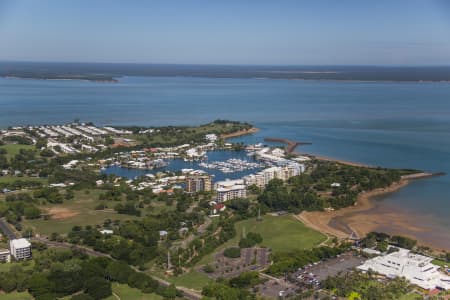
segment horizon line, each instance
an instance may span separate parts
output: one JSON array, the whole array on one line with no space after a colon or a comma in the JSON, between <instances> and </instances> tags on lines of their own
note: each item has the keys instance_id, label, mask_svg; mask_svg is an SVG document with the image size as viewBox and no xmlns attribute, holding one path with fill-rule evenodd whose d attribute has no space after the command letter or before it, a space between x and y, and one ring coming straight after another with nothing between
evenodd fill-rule
<instances>
[{"instance_id":1,"label":"horizon line","mask_svg":"<svg viewBox=\"0 0 450 300\"><path fill-rule=\"evenodd\" d=\"M43 60L39 61L33 60L6 60L0 59L0 63L29 63L40 64L44 63L53 64L99 64L138 65L161 65L184 66L216 66L243 67L406 67L450 67L450 64L441 64L443 65L435 64L239 64L231 63L233 64L209 63L173 63L163 62L165 63L157 62L115 62L109 61L105 62L97 61L53 61Z\"/></svg>"}]
</instances>

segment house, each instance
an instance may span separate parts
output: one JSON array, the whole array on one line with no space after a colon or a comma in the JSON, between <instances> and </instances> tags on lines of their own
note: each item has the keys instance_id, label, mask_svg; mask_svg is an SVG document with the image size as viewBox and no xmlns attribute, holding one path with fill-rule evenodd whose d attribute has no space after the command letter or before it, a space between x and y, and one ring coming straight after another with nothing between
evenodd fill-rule
<instances>
[{"instance_id":1,"label":"house","mask_svg":"<svg viewBox=\"0 0 450 300\"><path fill-rule=\"evenodd\" d=\"M10 246L10 252L13 257L17 260L19 260L31 258L31 245L30 243L27 239L23 238L19 238L21 239L14 239L10 240L9 244Z\"/></svg>"},{"instance_id":2,"label":"house","mask_svg":"<svg viewBox=\"0 0 450 300\"><path fill-rule=\"evenodd\" d=\"M10 262L11 258L10 251L7 249L0 249L0 262Z\"/></svg>"},{"instance_id":3,"label":"house","mask_svg":"<svg viewBox=\"0 0 450 300\"><path fill-rule=\"evenodd\" d=\"M100 233L104 235L109 235L113 234L113 230L109 229L102 229L104 230L100 230Z\"/></svg>"},{"instance_id":4,"label":"house","mask_svg":"<svg viewBox=\"0 0 450 300\"><path fill-rule=\"evenodd\" d=\"M167 237L168 236L168 232L164 230L160 230L162 231L159 231L159 235L161 239L163 239Z\"/></svg>"}]
</instances>

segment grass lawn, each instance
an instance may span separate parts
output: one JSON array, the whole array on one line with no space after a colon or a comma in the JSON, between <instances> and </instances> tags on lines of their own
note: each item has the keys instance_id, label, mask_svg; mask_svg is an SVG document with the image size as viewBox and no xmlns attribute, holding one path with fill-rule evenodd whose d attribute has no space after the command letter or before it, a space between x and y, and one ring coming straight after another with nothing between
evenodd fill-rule
<instances>
[{"instance_id":1,"label":"grass lawn","mask_svg":"<svg viewBox=\"0 0 450 300\"><path fill-rule=\"evenodd\" d=\"M291 215L278 216L264 215L262 221L258 221L254 218L238 222L234 225L237 233L236 237L227 242L217 250L221 250L227 247L238 244L244 229L246 233L252 232L260 233L263 238L263 242L261 246L265 246L272 249L273 252L285 251L289 251L297 249L309 249L314 247L326 240L326 236L317 231L314 230L307 227ZM198 264L200 265L212 262L214 252L204 257Z\"/></svg>"},{"instance_id":2,"label":"grass lawn","mask_svg":"<svg viewBox=\"0 0 450 300\"><path fill-rule=\"evenodd\" d=\"M2 263L0 263L0 273L7 272L9 271L12 266L20 266L24 269L22 270L29 270L33 269L34 265L34 260L28 260L30 261L20 262ZM3 299L1 295L0 298L1 299ZM34 252L33 255L34 257Z\"/></svg>"},{"instance_id":3,"label":"grass lawn","mask_svg":"<svg viewBox=\"0 0 450 300\"><path fill-rule=\"evenodd\" d=\"M132 288L126 284L113 283L112 286L113 293L114 293L122 300L161 300L164 298L154 293L150 294L142 293L139 289ZM105 299L107 300L117 300L117 298L113 295L107 298Z\"/></svg>"},{"instance_id":4,"label":"grass lawn","mask_svg":"<svg viewBox=\"0 0 450 300\"><path fill-rule=\"evenodd\" d=\"M0 149L4 149L7 151L6 156L6 157L8 160L12 158L17 154L19 153L20 149L33 150L35 150L35 146L33 145L14 144L6 144L8 145L4 145L0 146Z\"/></svg>"},{"instance_id":5,"label":"grass lawn","mask_svg":"<svg viewBox=\"0 0 450 300\"><path fill-rule=\"evenodd\" d=\"M434 264L442 267L446 266L450 266L450 262L442 261L444 260L435 259L431 262Z\"/></svg>"},{"instance_id":6,"label":"grass lawn","mask_svg":"<svg viewBox=\"0 0 450 300\"><path fill-rule=\"evenodd\" d=\"M43 185L47 184L48 180L44 178L30 177L24 176L20 177L14 176L1 176L0 179L0 183L11 183L17 181L35 181L42 182Z\"/></svg>"},{"instance_id":7,"label":"grass lawn","mask_svg":"<svg viewBox=\"0 0 450 300\"><path fill-rule=\"evenodd\" d=\"M75 192L75 198L72 200L65 200L63 204L49 204L38 206L44 211L48 210L55 211L59 211L66 216L59 218L55 218L48 220L41 219L33 220L24 220L22 223L24 228L29 227L33 228L38 233L46 235L49 235L54 232L62 234L67 233L76 225L93 225L102 224L107 219L125 221L123 220L137 219L138 217L116 213L112 208L119 202L117 201L106 201L109 209L105 210L95 210L95 207L101 202L97 199L101 191L99 190L90 190L87 195L84 190Z\"/></svg>"},{"instance_id":8,"label":"grass lawn","mask_svg":"<svg viewBox=\"0 0 450 300\"><path fill-rule=\"evenodd\" d=\"M420 295L416 293L409 293L405 295L403 295L403 296L398 299L400 300L419 300L424 298Z\"/></svg>"},{"instance_id":9,"label":"grass lawn","mask_svg":"<svg viewBox=\"0 0 450 300\"><path fill-rule=\"evenodd\" d=\"M204 286L213 281L204 274L200 273L196 271L193 270L188 273L186 273L176 277L172 277L166 278L164 278L177 286L181 286L185 287L199 291L201 291Z\"/></svg>"},{"instance_id":10,"label":"grass lawn","mask_svg":"<svg viewBox=\"0 0 450 300\"><path fill-rule=\"evenodd\" d=\"M35 299L27 292L11 292L13 293L4 294L0 293L0 299L5 300L30 300Z\"/></svg>"}]
</instances>

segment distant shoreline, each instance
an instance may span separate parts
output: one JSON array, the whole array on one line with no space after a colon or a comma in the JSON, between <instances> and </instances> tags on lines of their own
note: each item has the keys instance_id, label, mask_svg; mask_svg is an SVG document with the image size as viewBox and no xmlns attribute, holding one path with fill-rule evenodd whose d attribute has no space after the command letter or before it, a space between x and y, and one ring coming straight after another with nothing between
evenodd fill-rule
<instances>
[{"instance_id":1,"label":"distant shoreline","mask_svg":"<svg viewBox=\"0 0 450 300\"><path fill-rule=\"evenodd\" d=\"M31 80L35 80L56 81L84 81L102 83L118 83L119 81L120 80L114 78L110 79L93 79L85 78L67 77L50 78L52 77L45 78L47 77L32 77L16 76L12 76L6 75L8 76L0 76L0 77L8 79L12 79Z\"/></svg>"},{"instance_id":2,"label":"distant shoreline","mask_svg":"<svg viewBox=\"0 0 450 300\"><path fill-rule=\"evenodd\" d=\"M268 80L278 80L301 81L331 82L342 83L413 83L442 83L449 84L450 80L406 80L402 79L396 80L387 80L383 79L377 80L351 79L342 79L320 78L321 79L313 78L299 78L277 77L250 77L228 76L185 75L124 75L119 76L138 77L146 77L150 78L155 77L164 77L169 78L173 77L192 78L201 78L224 79L245 79ZM54 81L75 80L103 83L118 83L121 81L115 78L109 79L93 79L85 78L63 77L54 78L50 77L32 77L22 76L0 75L0 78L5 78L37 80L56 80ZM317 73L309 73L313 75ZM318 74L322 72L317 72Z\"/></svg>"}]
</instances>

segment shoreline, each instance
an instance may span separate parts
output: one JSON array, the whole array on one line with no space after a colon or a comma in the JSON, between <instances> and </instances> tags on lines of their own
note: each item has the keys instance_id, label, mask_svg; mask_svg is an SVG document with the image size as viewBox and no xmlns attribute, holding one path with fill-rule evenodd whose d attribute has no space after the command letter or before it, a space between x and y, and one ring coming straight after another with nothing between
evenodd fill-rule
<instances>
[{"instance_id":1,"label":"shoreline","mask_svg":"<svg viewBox=\"0 0 450 300\"><path fill-rule=\"evenodd\" d=\"M252 127L252 128L244 130L242 130L235 132L227 134L222 134L220 137L225 140L228 139L238 137L255 133L259 131L261 129L254 127Z\"/></svg>"},{"instance_id":2,"label":"shoreline","mask_svg":"<svg viewBox=\"0 0 450 300\"><path fill-rule=\"evenodd\" d=\"M392 184L388 187L375 189L370 191L362 192L358 195L355 205L337 210L331 211L316 211L310 212L304 211L298 215L298 216L306 225L323 233L334 235L340 238L348 238L351 233L346 232L336 226L330 225L330 222L337 217L343 217L348 214L352 214L370 210L376 206L372 199L372 198L383 195L395 192L408 185L409 183L409 179L401 179L401 180ZM352 228L349 224L345 224L359 237L363 236L368 233L358 227L359 228Z\"/></svg>"},{"instance_id":3,"label":"shoreline","mask_svg":"<svg viewBox=\"0 0 450 300\"><path fill-rule=\"evenodd\" d=\"M356 167L373 168L375 167L373 166L357 162L350 161L323 156L311 154L306 154L318 160L322 161L326 161L339 163L345 165ZM302 155L301 153L294 151L295 154Z\"/></svg>"},{"instance_id":4,"label":"shoreline","mask_svg":"<svg viewBox=\"0 0 450 300\"><path fill-rule=\"evenodd\" d=\"M319 78L285 77L258 77L250 76L252 77L226 76L203 76L181 75L130 75L122 74L118 77L125 77L123 76L134 77L166 77L170 78L173 77L196 78L200 78L227 79L244 79L267 80L277 80L300 81L325 82L348 83L390 83L413 84L417 83L424 84L436 83L445 84L449 84L450 80L422 80L418 79L412 80L396 80L382 79L378 80L368 79L345 79ZM0 75L0 77L5 78L28 79L33 79L54 80L51 78L26 77L22 76ZM109 82L114 83L119 81L117 79L113 79L113 81L105 81L101 80L98 82ZM67 80L78 80L76 79L68 78ZM92 81L87 79L87 81ZM97 80L93 80L94 82Z\"/></svg>"},{"instance_id":5,"label":"shoreline","mask_svg":"<svg viewBox=\"0 0 450 300\"><path fill-rule=\"evenodd\" d=\"M371 231L376 231L379 226L391 227L394 233L416 239L420 245L427 246L437 251L441 251L445 247L434 244L428 240L425 240L419 236L430 229L425 226L417 226L412 215L408 213L397 212L377 213L371 214L371 211L380 206L375 200L375 198L396 192L405 187L413 181L443 175L440 173L427 173L423 172L403 176L400 180L385 188L380 188L369 191L362 192L358 195L357 200L354 206L348 207L333 211L312 211L314 212L303 211L296 217L307 226L324 234L339 237L337 238L348 239L352 235L361 238Z\"/></svg>"},{"instance_id":6,"label":"shoreline","mask_svg":"<svg viewBox=\"0 0 450 300\"><path fill-rule=\"evenodd\" d=\"M120 81L119 80L115 78L107 79L96 79L69 77L54 78L50 77L29 77L11 76L7 75L9 76L1 76L2 78L9 79L29 80L33 80L54 81L81 81L99 83L117 83Z\"/></svg>"}]
</instances>

